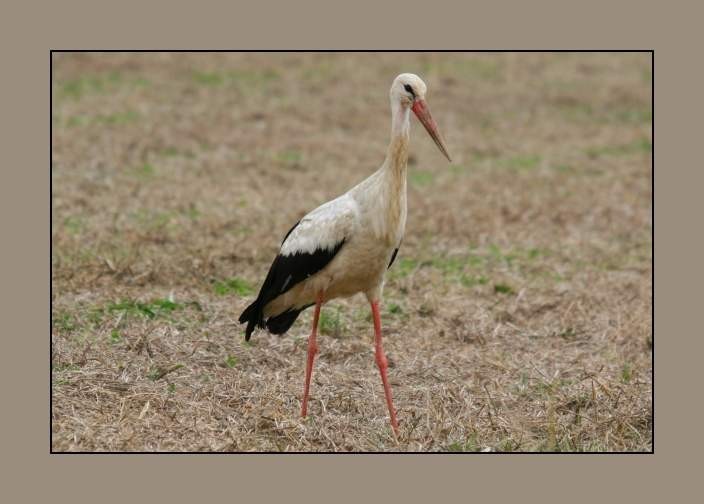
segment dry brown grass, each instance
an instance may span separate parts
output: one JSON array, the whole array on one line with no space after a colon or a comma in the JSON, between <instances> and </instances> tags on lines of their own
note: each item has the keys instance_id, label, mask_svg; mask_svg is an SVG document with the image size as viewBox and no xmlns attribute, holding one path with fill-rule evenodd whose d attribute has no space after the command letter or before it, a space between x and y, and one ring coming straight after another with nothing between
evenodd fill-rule
<instances>
[{"instance_id":1,"label":"dry brown grass","mask_svg":"<svg viewBox=\"0 0 704 504\"><path fill-rule=\"evenodd\" d=\"M652 436L650 56L643 54L57 54L53 64L52 377L53 450L314 450L649 451ZM301 215L370 174L381 162L388 136L388 85L401 70L419 73L429 85L429 101L455 161L449 168L417 123L413 126L407 235L384 290L385 341L401 428L399 444L393 442L374 358L368 306L361 296L326 305L308 420L298 418L310 313L305 313L283 339L259 332L248 346L236 319L263 278L283 234Z\"/></svg>"}]
</instances>

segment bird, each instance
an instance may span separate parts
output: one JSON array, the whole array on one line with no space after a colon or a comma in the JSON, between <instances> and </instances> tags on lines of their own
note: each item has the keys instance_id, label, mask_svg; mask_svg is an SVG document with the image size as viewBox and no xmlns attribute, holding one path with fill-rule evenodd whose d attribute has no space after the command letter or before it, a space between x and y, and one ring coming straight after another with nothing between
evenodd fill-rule
<instances>
[{"instance_id":1,"label":"bird","mask_svg":"<svg viewBox=\"0 0 704 504\"><path fill-rule=\"evenodd\" d=\"M317 331L322 305L330 300L362 293L370 305L373 319L376 363L379 369L393 432L398 437L399 428L387 374L388 362L383 349L380 308L385 275L395 260L404 235L407 216L407 171L410 131L410 112L414 113L444 156L451 162L446 145L431 114L426 98L427 86L418 75L403 72L393 80L389 93L391 113L391 136L384 161L375 172L345 193L319 206L300 219L286 234L255 299L240 315L239 322L246 325L245 340L249 341L253 331L258 327L278 335L285 334L303 310L314 306L312 327L307 346L307 358L301 416L306 417L314 359L318 352Z\"/></svg>"}]
</instances>

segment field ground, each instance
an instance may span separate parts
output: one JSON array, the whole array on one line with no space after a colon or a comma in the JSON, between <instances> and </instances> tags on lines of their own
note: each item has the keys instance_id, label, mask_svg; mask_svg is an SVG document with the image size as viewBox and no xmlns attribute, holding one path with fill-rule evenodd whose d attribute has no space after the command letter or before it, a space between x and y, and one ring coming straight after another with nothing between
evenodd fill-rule
<instances>
[{"instance_id":1,"label":"field ground","mask_svg":"<svg viewBox=\"0 0 704 504\"><path fill-rule=\"evenodd\" d=\"M191 450L649 451L652 446L651 66L649 54L55 54L53 63L52 268L52 426L54 451ZM347 189L379 167L389 135L388 87L397 73L417 72L429 84L428 100L455 162L449 166L414 118L412 127L407 234L386 284L383 319L391 379L402 431L397 445L392 436L373 350L373 334L368 305L362 296L331 302L324 310L308 420L298 418L311 311L305 312L284 338L257 332L247 345L236 319L257 290L284 234L304 213Z\"/></svg>"}]
</instances>

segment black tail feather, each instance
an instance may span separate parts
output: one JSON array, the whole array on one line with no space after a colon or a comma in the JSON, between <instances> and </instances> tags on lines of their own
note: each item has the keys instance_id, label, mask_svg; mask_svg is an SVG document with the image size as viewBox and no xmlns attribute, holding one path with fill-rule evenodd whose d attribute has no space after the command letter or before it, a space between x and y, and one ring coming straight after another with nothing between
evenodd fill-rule
<instances>
[{"instance_id":1,"label":"black tail feather","mask_svg":"<svg viewBox=\"0 0 704 504\"><path fill-rule=\"evenodd\" d=\"M274 317L270 317L266 322L266 327L272 334L276 334L278 335L283 334L288 330L298 317L302 310L290 309Z\"/></svg>"},{"instance_id":2,"label":"black tail feather","mask_svg":"<svg viewBox=\"0 0 704 504\"><path fill-rule=\"evenodd\" d=\"M247 325L245 333L245 341L249 341L252 333L257 326L264 328L263 313L263 309L261 301L258 297L254 302L247 307L239 317L239 322L242 323L247 322Z\"/></svg>"},{"instance_id":3,"label":"black tail feather","mask_svg":"<svg viewBox=\"0 0 704 504\"><path fill-rule=\"evenodd\" d=\"M257 299L243 311L239 318L240 323L248 322L245 333L245 341L249 341L252 333L256 327L267 328L273 334L284 334L293 324L302 311L313 305L311 304L307 305L299 309L293 309L291 308L280 314L269 318L265 322L263 316L263 307L261 301Z\"/></svg>"}]
</instances>

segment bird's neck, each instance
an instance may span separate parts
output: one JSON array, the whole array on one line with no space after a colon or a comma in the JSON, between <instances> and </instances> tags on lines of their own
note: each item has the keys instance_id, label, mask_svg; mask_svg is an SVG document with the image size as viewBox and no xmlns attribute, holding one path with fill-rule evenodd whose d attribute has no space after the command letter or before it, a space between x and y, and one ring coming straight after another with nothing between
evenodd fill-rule
<instances>
[{"instance_id":1,"label":"bird's neck","mask_svg":"<svg viewBox=\"0 0 704 504\"><path fill-rule=\"evenodd\" d=\"M409 135L410 124L409 115L410 110L397 102L392 102L392 118L391 137L384 166L386 170L397 176L401 176L405 177L408 157Z\"/></svg>"},{"instance_id":2,"label":"bird's neck","mask_svg":"<svg viewBox=\"0 0 704 504\"><path fill-rule=\"evenodd\" d=\"M397 246L405 228L408 148L409 142L409 109L392 103L392 120L391 137L385 161L380 170L381 177L376 179L380 182L379 189L381 190L377 203L380 211L377 215L381 218L376 227L378 235L387 240L389 245Z\"/></svg>"}]
</instances>

